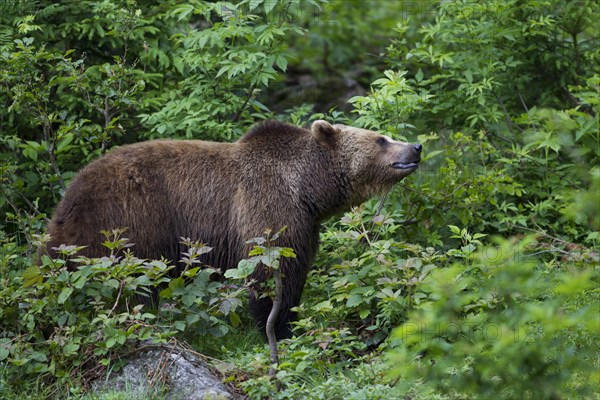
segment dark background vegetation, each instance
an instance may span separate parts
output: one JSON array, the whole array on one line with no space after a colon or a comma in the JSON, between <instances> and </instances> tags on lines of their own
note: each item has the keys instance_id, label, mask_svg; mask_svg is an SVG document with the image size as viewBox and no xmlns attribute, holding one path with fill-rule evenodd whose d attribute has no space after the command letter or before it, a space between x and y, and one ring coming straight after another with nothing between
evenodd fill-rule
<instances>
[{"instance_id":1,"label":"dark background vegetation","mask_svg":"<svg viewBox=\"0 0 600 400\"><path fill-rule=\"evenodd\" d=\"M600 195L600 73L599 4L595 1L538 0L432 1L380 1L260 0L236 2L169 1L20 1L0 2L0 388L2 399L85 397L90 381L120 367L120 355L133 351L146 340L187 340L195 349L222 360L216 365L229 382L252 398L495 398L593 398L598 396ZM64 247L62 259L34 262L36 247L44 241L45 222L78 169L118 145L156 138L181 138L226 141L237 140L252 124L270 117L306 127L317 118L364 127L424 145L424 165L390 193L380 214L377 198L325 224L321 234L322 246L306 288L295 338L280 343L279 390L268 376L268 350L244 316L245 288L243 267L226 280L211 280L212 269L200 268L200 256L211 249L189 238L185 272L177 278L169 274L174 260L137 260L132 254L100 260L80 259L77 273L66 273L65 258L76 258L76 248ZM139 297L161 287L160 307L138 306ZM116 253L128 245L125 233L108 234L107 245ZM115 392L103 398L129 398Z\"/></svg>"}]
</instances>

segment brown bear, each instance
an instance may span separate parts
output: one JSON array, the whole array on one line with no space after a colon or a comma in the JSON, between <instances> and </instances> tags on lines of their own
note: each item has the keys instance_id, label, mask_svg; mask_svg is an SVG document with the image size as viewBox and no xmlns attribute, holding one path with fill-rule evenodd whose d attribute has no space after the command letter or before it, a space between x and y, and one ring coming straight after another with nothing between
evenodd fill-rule
<instances>
[{"instance_id":1,"label":"brown bear","mask_svg":"<svg viewBox=\"0 0 600 400\"><path fill-rule=\"evenodd\" d=\"M390 188L416 169L420 160L421 145L395 141L375 132L319 120L314 122L309 130L274 121L267 121L257 125L235 143L221 143L192 140L157 140L122 146L83 168L73 180L56 210L47 230L52 238L47 247L51 256L57 253L51 248L63 244L87 245L81 253L93 257L107 254L100 231L121 227L128 227L126 236L134 243L136 256L143 258L166 258L177 261L180 257L180 237L188 237L214 247L202 262L223 270L237 266L240 259L247 257L245 240L262 235L266 228L276 231L287 225L287 230L277 243L294 249L298 258L283 261L284 287L282 306L276 325L276 335L279 340L291 335L289 323L296 315L290 309L298 305L309 268L318 248L319 226L323 220ZM250 310L258 325L264 329L272 304L269 298L250 298ZM260 282L269 277L260 267L253 276Z\"/></svg>"}]
</instances>

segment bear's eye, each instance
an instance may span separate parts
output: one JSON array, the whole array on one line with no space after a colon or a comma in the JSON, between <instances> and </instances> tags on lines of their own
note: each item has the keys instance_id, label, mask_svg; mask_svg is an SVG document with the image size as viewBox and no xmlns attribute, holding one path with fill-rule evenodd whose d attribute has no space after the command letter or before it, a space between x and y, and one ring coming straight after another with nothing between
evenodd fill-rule
<instances>
[{"instance_id":1,"label":"bear's eye","mask_svg":"<svg viewBox=\"0 0 600 400\"><path fill-rule=\"evenodd\" d=\"M386 138L382 137L381 137L377 139L376 142L378 145L382 145L382 146L387 144L388 142Z\"/></svg>"}]
</instances>

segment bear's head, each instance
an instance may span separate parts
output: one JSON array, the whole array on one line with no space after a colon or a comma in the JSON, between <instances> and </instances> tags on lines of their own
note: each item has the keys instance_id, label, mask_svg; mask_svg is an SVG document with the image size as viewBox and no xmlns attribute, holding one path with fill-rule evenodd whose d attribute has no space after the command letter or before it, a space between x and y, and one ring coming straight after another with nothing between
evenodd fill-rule
<instances>
[{"instance_id":1,"label":"bear's head","mask_svg":"<svg viewBox=\"0 0 600 400\"><path fill-rule=\"evenodd\" d=\"M387 192L391 187L416 170L421 159L421 145L395 141L379 133L363 129L338 124L332 125L322 120L317 120L312 125L311 130L316 139L324 145L332 149L348 178L352 188L351 201L354 205L360 203L375 195Z\"/></svg>"}]
</instances>

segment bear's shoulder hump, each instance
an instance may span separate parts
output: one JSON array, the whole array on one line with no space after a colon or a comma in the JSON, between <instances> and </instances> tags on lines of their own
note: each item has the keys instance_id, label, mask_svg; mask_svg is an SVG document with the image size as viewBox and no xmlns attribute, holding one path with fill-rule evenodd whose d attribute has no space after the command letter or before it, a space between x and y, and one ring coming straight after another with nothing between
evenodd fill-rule
<instances>
[{"instance_id":1,"label":"bear's shoulder hump","mask_svg":"<svg viewBox=\"0 0 600 400\"><path fill-rule=\"evenodd\" d=\"M244 143L259 140L268 140L286 137L294 137L307 134L309 131L286 123L274 120L266 120L266 121L259 123L254 126L243 136L239 139L238 143Z\"/></svg>"}]
</instances>

